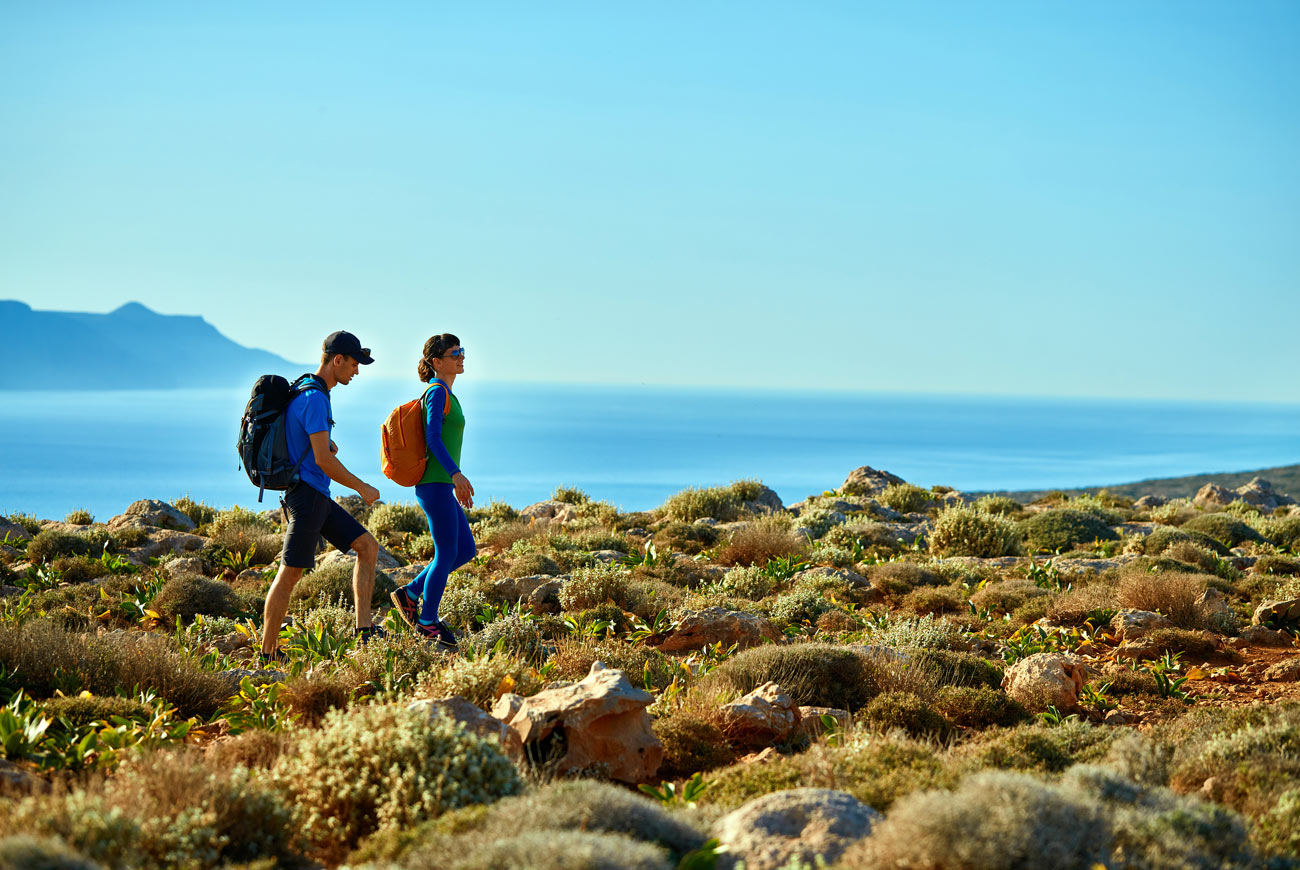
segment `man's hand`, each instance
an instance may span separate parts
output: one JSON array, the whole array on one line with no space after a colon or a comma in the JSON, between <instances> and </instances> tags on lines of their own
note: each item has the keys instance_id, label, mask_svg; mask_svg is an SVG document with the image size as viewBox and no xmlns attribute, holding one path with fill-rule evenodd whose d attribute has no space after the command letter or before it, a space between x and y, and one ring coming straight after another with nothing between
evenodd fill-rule
<instances>
[{"instance_id":1,"label":"man's hand","mask_svg":"<svg viewBox=\"0 0 1300 870\"><path fill-rule=\"evenodd\" d=\"M366 504L367 505L372 505L379 499L380 495L379 491L374 487L363 482L355 489Z\"/></svg>"},{"instance_id":2,"label":"man's hand","mask_svg":"<svg viewBox=\"0 0 1300 870\"><path fill-rule=\"evenodd\" d=\"M456 500L467 510L473 508L473 499L474 489L463 473L459 472L452 477L452 481Z\"/></svg>"}]
</instances>

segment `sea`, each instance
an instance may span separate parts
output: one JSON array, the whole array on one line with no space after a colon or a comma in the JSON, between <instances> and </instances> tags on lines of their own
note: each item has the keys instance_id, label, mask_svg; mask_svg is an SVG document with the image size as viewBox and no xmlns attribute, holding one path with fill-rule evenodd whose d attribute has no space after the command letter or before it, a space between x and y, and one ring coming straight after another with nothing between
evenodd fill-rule
<instances>
[{"instance_id":1,"label":"sea","mask_svg":"<svg viewBox=\"0 0 1300 870\"><path fill-rule=\"evenodd\" d=\"M682 489L756 478L774 489L787 504L838 487L857 466L870 465L926 487L940 484L967 491L1070 488L1219 471L1240 471L1300 462L1300 404L1285 404L923 395L884 393L464 382L455 387L468 419L461 466L475 487L477 504L498 500L519 507L547 498L559 486L576 487L625 511L651 509ZM230 390L21 392L0 393L0 513L20 512L57 520L80 508L105 521L139 498L173 499L186 495L211 505L259 508L257 492L238 465L235 443L247 389ZM414 493L383 478L379 469L379 427L392 407L420 394L419 383L360 378L333 391L334 437L345 466L379 488L384 501L412 501ZM275 507L278 495L268 492L260 508Z\"/></svg>"}]
</instances>

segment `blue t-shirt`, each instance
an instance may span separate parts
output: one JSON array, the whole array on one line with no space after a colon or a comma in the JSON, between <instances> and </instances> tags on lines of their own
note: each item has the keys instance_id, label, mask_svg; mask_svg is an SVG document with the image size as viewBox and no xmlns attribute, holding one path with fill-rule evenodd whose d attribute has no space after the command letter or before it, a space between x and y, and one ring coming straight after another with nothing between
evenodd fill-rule
<instances>
[{"instance_id":1,"label":"blue t-shirt","mask_svg":"<svg viewBox=\"0 0 1300 870\"><path fill-rule=\"evenodd\" d=\"M295 462L302 458L299 472L301 481L313 487L328 497L330 493L330 480L315 462L309 438L311 434L319 432L331 433L333 422L328 393L318 387L313 387L291 399L286 411L286 438L290 459Z\"/></svg>"}]
</instances>

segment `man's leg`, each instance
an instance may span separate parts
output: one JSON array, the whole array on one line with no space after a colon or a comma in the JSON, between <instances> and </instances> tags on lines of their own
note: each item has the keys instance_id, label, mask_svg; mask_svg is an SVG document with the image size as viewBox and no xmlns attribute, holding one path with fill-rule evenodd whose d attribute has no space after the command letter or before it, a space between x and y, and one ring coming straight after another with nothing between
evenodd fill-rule
<instances>
[{"instance_id":1,"label":"man's leg","mask_svg":"<svg viewBox=\"0 0 1300 870\"><path fill-rule=\"evenodd\" d=\"M306 569L282 565L279 570L268 592L264 608L263 637L261 651L268 655L276 652L279 633L289 606L292 591Z\"/></svg>"},{"instance_id":2,"label":"man's leg","mask_svg":"<svg viewBox=\"0 0 1300 870\"><path fill-rule=\"evenodd\" d=\"M378 541L367 531L352 542L350 547L358 555L354 566L353 583L354 601L357 628L366 628L372 626L371 605L375 579L375 573L378 551Z\"/></svg>"}]
</instances>

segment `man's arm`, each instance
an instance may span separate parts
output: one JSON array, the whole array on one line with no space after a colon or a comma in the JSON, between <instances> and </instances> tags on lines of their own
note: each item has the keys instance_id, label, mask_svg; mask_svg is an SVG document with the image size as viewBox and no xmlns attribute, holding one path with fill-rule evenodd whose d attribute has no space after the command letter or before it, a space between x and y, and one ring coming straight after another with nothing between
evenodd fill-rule
<instances>
[{"instance_id":1,"label":"man's arm","mask_svg":"<svg viewBox=\"0 0 1300 870\"><path fill-rule=\"evenodd\" d=\"M379 499L379 493L377 489L362 481L350 472L346 468L331 450L331 442L327 431L321 431L309 435L314 460L317 466L331 479L356 491L368 505Z\"/></svg>"}]
</instances>

